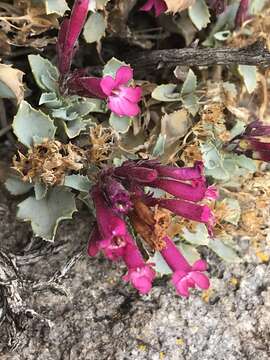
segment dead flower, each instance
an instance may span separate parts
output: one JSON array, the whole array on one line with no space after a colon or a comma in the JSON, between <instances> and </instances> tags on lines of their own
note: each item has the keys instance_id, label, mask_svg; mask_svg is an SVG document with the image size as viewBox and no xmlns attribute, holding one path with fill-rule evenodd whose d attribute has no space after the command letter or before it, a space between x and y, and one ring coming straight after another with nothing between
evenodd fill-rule
<instances>
[{"instance_id":1,"label":"dead flower","mask_svg":"<svg viewBox=\"0 0 270 360\"><path fill-rule=\"evenodd\" d=\"M165 243L164 238L166 236L166 232L171 222L171 217L169 213L166 209L162 209L157 206L153 210L143 203L143 202L139 200L134 203L134 209L129 217L134 228L143 239L150 247L152 249L160 251L165 247Z\"/></svg>"},{"instance_id":2,"label":"dead flower","mask_svg":"<svg viewBox=\"0 0 270 360\"><path fill-rule=\"evenodd\" d=\"M89 151L89 155L88 155L90 163L98 163L103 162L109 159L112 152L112 148L114 143L114 138L113 130L110 128L106 128L101 125L96 125L98 126L92 127L90 129L90 141L91 147Z\"/></svg>"},{"instance_id":3,"label":"dead flower","mask_svg":"<svg viewBox=\"0 0 270 360\"><path fill-rule=\"evenodd\" d=\"M61 184L63 183L65 175L73 171L77 172L83 168L84 152L79 148L71 143L65 144L55 140L45 140L42 144L36 145L30 149L26 155L19 152L19 161L15 155L13 161L14 169L18 171L22 176L22 180L31 183L40 180L44 183L50 186Z\"/></svg>"}]
</instances>

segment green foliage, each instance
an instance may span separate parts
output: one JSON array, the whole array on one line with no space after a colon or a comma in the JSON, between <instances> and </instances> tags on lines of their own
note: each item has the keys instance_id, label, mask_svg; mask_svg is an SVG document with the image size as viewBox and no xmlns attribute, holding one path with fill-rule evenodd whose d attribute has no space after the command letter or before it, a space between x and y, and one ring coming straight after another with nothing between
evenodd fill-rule
<instances>
[{"instance_id":1,"label":"green foliage","mask_svg":"<svg viewBox=\"0 0 270 360\"><path fill-rule=\"evenodd\" d=\"M86 41L86 42L91 43L96 42L101 40L101 39L105 34L105 32L107 25L105 17L100 13L98 12L94 12L96 13L91 13L84 27L83 35Z\"/></svg>"},{"instance_id":2,"label":"green foliage","mask_svg":"<svg viewBox=\"0 0 270 360\"><path fill-rule=\"evenodd\" d=\"M118 69L122 66L129 66L124 62L120 61L117 59L113 57L107 62L103 69L103 76L110 76L114 78L115 78L116 73Z\"/></svg>"},{"instance_id":3,"label":"green foliage","mask_svg":"<svg viewBox=\"0 0 270 360\"><path fill-rule=\"evenodd\" d=\"M210 238L206 226L203 224L198 224L195 233L190 232L188 229L184 229L182 236L186 241L196 247L202 245L206 246L212 250L220 257L224 260L228 262L239 262L240 260L236 252L232 247L237 245L234 244L230 235L226 234L221 237L217 238Z\"/></svg>"},{"instance_id":4,"label":"green foliage","mask_svg":"<svg viewBox=\"0 0 270 360\"><path fill-rule=\"evenodd\" d=\"M65 176L65 178L64 185L73 189L77 190L81 192L89 193L89 191L91 187L91 183L89 180L87 176L76 174L71 175Z\"/></svg>"},{"instance_id":5,"label":"green foliage","mask_svg":"<svg viewBox=\"0 0 270 360\"><path fill-rule=\"evenodd\" d=\"M192 21L199 31L200 30L204 28L209 24L210 20L210 14L207 6L205 1L203 0L196 0L194 5L190 7L189 8L189 15Z\"/></svg>"},{"instance_id":6,"label":"green foliage","mask_svg":"<svg viewBox=\"0 0 270 360\"><path fill-rule=\"evenodd\" d=\"M129 129L132 122L132 118L131 117L123 116L119 116L112 112L109 119L109 123L111 127L119 133L125 134L124 133L128 132Z\"/></svg>"},{"instance_id":7,"label":"green foliage","mask_svg":"<svg viewBox=\"0 0 270 360\"><path fill-rule=\"evenodd\" d=\"M43 0L45 3L46 9L46 13L48 14L55 13L61 16L63 16L65 12L65 11L69 10L66 0Z\"/></svg>"},{"instance_id":8,"label":"green foliage","mask_svg":"<svg viewBox=\"0 0 270 360\"><path fill-rule=\"evenodd\" d=\"M105 102L99 99L84 98L77 96L62 96L59 92L58 83L59 77L59 73L56 67L52 65L50 61L38 55L30 55L28 57L32 72L37 83L43 92L38 103L47 109L46 110L52 118L56 120L55 123L62 137L74 138L80 134L81 132L94 123L94 119L90 115L90 113L99 112L106 112Z\"/></svg>"},{"instance_id":9,"label":"green foliage","mask_svg":"<svg viewBox=\"0 0 270 360\"><path fill-rule=\"evenodd\" d=\"M50 61L44 58L39 55L29 55L28 58L31 69L36 82L39 87L47 92L54 92L58 91L58 84L59 74L58 69L54 66L52 65Z\"/></svg>"},{"instance_id":10,"label":"green foliage","mask_svg":"<svg viewBox=\"0 0 270 360\"><path fill-rule=\"evenodd\" d=\"M180 93L175 92L175 91L177 87L175 84L163 84L165 85L160 85L156 87L152 93L152 98L159 101L168 102L180 101L181 99Z\"/></svg>"},{"instance_id":11,"label":"green foliage","mask_svg":"<svg viewBox=\"0 0 270 360\"><path fill-rule=\"evenodd\" d=\"M53 139L55 135L56 128L52 120L49 116L45 114L41 111L38 111L33 108L24 100L20 105L20 106L16 115L13 121L13 130L17 137L20 142L26 146L29 147L36 143L41 143L45 139Z\"/></svg>"},{"instance_id":12,"label":"green foliage","mask_svg":"<svg viewBox=\"0 0 270 360\"><path fill-rule=\"evenodd\" d=\"M18 210L17 217L24 221L30 221L34 234L43 238L44 240L53 241L54 239L57 227L60 221L64 219L71 219L73 214L76 210L74 195L68 190L62 187L58 187L49 189L45 197L39 200L32 196L29 197L18 205Z\"/></svg>"},{"instance_id":13,"label":"green foliage","mask_svg":"<svg viewBox=\"0 0 270 360\"><path fill-rule=\"evenodd\" d=\"M234 181L236 177L245 175L250 172L251 173L255 172L257 168L255 163L252 159L248 158L244 155L239 155L232 153L223 153L221 149L220 149L212 143L208 142L209 143L202 143L201 148L203 159L205 167L205 172L207 176L210 176L219 181L223 182L227 182L234 178Z\"/></svg>"},{"instance_id":14,"label":"green foliage","mask_svg":"<svg viewBox=\"0 0 270 360\"><path fill-rule=\"evenodd\" d=\"M16 196L25 194L33 188L33 185L29 183L23 182L20 177L16 176L11 176L6 180L5 185L6 189L13 195L17 195Z\"/></svg>"}]
</instances>

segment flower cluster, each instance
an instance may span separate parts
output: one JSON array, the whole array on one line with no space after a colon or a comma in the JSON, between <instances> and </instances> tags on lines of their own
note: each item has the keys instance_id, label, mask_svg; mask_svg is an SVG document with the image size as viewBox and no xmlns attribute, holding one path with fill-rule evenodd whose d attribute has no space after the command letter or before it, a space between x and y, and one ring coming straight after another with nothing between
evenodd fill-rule
<instances>
[{"instance_id":1,"label":"flower cluster","mask_svg":"<svg viewBox=\"0 0 270 360\"><path fill-rule=\"evenodd\" d=\"M89 240L88 254L93 257L101 250L107 258L114 261L122 259L127 267L127 274L122 278L130 283L144 295L150 291L155 274L152 263L146 263L130 231L131 227L151 250L159 251L173 272L172 281L178 293L185 297L189 297L189 289L197 286L202 289L207 289L209 285L209 280L203 272L207 269L206 261L200 260L191 265L187 261L171 239L167 236L166 231L170 223L172 213L194 221L205 223L208 227L210 234L214 223L214 217L208 205L197 203L204 199L216 199L217 193L213 186L207 187L205 178L203 174L203 166L201 162L197 162L194 167L180 168L165 166L155 161L147 160L143 161L127 161L118 167L111 167L101 172L98 180L91 190L91 195L96 211L96 223ZM161 198L154 195L154 188L162 189L167 195Z\"/></svg>"},{"instance_id":2,"label":"flower cluster","mask_svg":"<svg viewBox=\"0 0 270 360\"><path fill-rule=\"evenodd\" d=\"M60 74L60 89L63 93L74 94L86 97L95 97L108 100L108 108L113 112L119 116L135 116L139 114L140 110L138 103L141 100L142 92L140 87L134 87L130 84L133 78L133 70L128 66L122 66L118 69L114 78L110 76L105 76L102 78L92 77L87 75L85 69L70 71L72 60L76 51L76 44L85 22L87 15L90 0L76 0L73 7L70 19L65 19L61 25L59 32L57 45L58 61L58 66Z\"/></svg>"},{"instance_id":3,"label":"flower cluster","mask_svg":"<svg viewBox=\"0 0 270 360\"><path fill-rule=\"evenodd\" d=\"M270 161L270 144L269 140L270 132L270 125L265 124L259 120L254 120L248 125L243 133L232 139L229 145L233 145L233 150L238 153L244 153L245 155L254 159L260 160L268 162Z\"/></svg>"}]
</instances>

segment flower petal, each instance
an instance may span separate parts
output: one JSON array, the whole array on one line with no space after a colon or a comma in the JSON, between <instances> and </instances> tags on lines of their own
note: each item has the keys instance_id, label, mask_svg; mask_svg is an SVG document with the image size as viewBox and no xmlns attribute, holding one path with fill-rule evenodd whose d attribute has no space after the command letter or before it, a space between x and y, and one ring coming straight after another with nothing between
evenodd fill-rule
<instances>
[{"instance_id":1,"label":"flower petal","mask_svg":"<svg viewBox=\"0 0 270 360\"><path fill-rule=\"evenodd\" d=\"M167 6L164 0L155 0L155 5L154 3L155 11L155 16L157 17L159 16L167 10Z\"/></svg>"},{"instance_id":2,"label":"flower petal","mask_svg":"<svg viewBox=\"0 0 270 360\"><path fill-rule=\"evenodd\" d=\"M120 116L127 116L131 117L136 116L140 113L140 108L137 103L134 103L124 98L121 98L117 96L110 96L108 106L111 111Z\"/></svg>"},{"instance_id":3,"label":"flower petal","mask_svg":"<svg viewBox=\"0 0 270 360\"><path fill-rule=\"evenodd\" d=\"M159 163L155 164L151 163L150 167L154 167L158 172L161 177L169 177L173 178L177 180L189 180L201 178L204 167L202 162L198 161L196 161L194 167L188 167L176 168L178 167L160 165Z\"/></svg>"},{"instance_id":4,"label":"flower petal","mask_svg":"<svg viewBox=\"0 0 270 360\"><path fill-rule=\"evenodd\" d=\"M196 271L192 271L189 276L193 279L197 286L201 289L208 289L210 285L210 282L208 277L204 274L200 272Z\"/></svg>"},{"instance_id":5,"label":"flower petal","mask_svg":"<svg viewBox=\"0 0 270 360\"><path fill-rule=\"evenodd\" d=\"M190 184L184 183L179 181L161 178L159 178L152 183L151 182L151 186L157 188L164 190L170 194L183 199L194 202L197 202L203 199L205 195L205 193L207 189L205 184L203 181L197 182L198 183L194 186Z\"/></svg>"},{"instance_id":6,"label":"flower petal","mask_svg":"<svg viewBox=\"0 0 270 360\"><path fill-rule=\"evenodd\" d=\"M116 84L115 79L114 79L110 76L107 76L103 77L100 83L101 88L104 93L108 96L110 96L111 95L113 90L116 86Z\"/></svg>"},{"instance_id":7,"label":"flower petal","mask_svg":"<svg viewBox=\"0 0 270 360\"><path fill-rule=\"evenodd\" d=\"M122 66L116 71L115 82L115 83L117 87L121 85L127 84L133 77L133 70L128 66Z\"/></svg>"},{"instance_id":8,"label":"flower petal","mask_svg":"<svg viewBox=\"0 0 270 360\"><path fill-rule=\"evenodd\" d=\"M155 0L147 0L145 4L140 8L140 10L148 12L149 11L153 8Z\"/></svg>"},{"instance_id":9,"label":"flower petal","mask_svg":"<svg viewBox=\"0 0 270 360\"><path fill-rule=\"evenodd\" d=\"M193 264L192 269L194 271L206 271L208 267L208 265L206 261L201 259L198 260Z\"/></svg>"},{"instance_id":10,"label":"flower petal","mask_svg":"<svg viewBox=\"0 0 270 360\"><path fill-rule=\"evenodd\" d=\"M172 281L173 283L179 295L180 295L187 298L189 297L189 290L188 279L184 278L183 279L177 282L174 282L172 278Z\"/></svg>"},{"instance_id":11,"label":"flower petal","mask_svg":"<svg viewBox=\"0 0 270 360\"><path fill-rule=\"evenodd\" d=\"M151 183L157 178L157 174L156 170L142 167L140 166L129 166L129 164L127 164L115 168L114 171L114 175L122 177L132 179L138 182L143 183Z\"/></svg>"},{"instance_id":12,"label":"flower petal","mask_svg":"<svg viewBox=\"0 0 270 360\"><path fill-rule=\"evenodd\" d=\"M132 102L139 102L141 99L142 93L142 89L139 87L134 87L136 88L130 87L125 87L121 86L120 89L120 97L122 96L124 97L128 100Z\"/></svg>"},{"instance_id":13,"label":"flower petal","mask_svg":"<svg viewBox=\"0 0 270 360\"><path fill-rule=\"evenodd\" d=\"M209 221L212 226L213 225L214 217L213 213L209 207L205 205L201 205L178 199L160 199L158 202L159 205L169 210L178 215L188 219L204 223L209 223Z\"/></svg>"}]
</instances>

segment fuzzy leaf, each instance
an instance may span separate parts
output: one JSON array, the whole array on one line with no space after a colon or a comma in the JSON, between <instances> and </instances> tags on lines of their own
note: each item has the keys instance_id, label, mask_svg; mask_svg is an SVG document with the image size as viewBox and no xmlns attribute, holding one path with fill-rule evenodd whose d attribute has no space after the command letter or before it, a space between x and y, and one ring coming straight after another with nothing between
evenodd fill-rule
<instances>
[{"instance_id":1,"label":"fuzzy leaf","mask_svg":"<svg viewBox=\"0 0 270 360\"><path fill-rule=\"evenodd\" d=\"M67 189L58 187L58 188L49 189L45 198L38 200L33 196L29 197L18 205L19 209L17 215L18 218L24 221L30 221L34 234L43 238L44 240L53 241L54 239L57 227L60 221L64 219L71 219L73 214L76 210L74 195Z\"/></svg>"},{"instance_id":2,"label":"fuzzy leaf","mask_svg":"<svg viewBox=\"0 0 270 360\"><path fill-rule=\"evenodd\" d=\"M91 184L87 176L86 176L74 174L73 175L65 176L65 178L64 185L71 188L79 191L88 193L91 187Z\"/></svg>"},{"instance_id":3,"label":"fuzzy leaf","mask_svg":"<svg viewBox=\"0 0 270 360\"><path fill-rule=\"evenodd\" d=\"M113 57L114 58L110 59L104 67L103 72L103 76L104 76L108 75L113 77L114 79L116 74L116 73L118 69L122 66L127 66L127 64L118 60L117 59Z\"/></svg>"},{"instance_id":4,"label":"fuzzy leaf","mask_svg":"<svg viewBox=\"0 0 270 360\"><path fill-rule=\"evenodd\" d=\"M6 189L13 195L21 195L26 193L31 189L33 188L33 184L27 183L23 181L18 177L12 177L14 176L10 177L6 180L5 185Z\"/></svg>"},{"instance_id":5,"label":"fuzzy leaf","mask_svg":"<svg viewBox=\"0 0 270 360\"><path fill-rule=\"evenodd\" d=\"M205 225L203 224L197 224L195 233L191 232L186 228L183 228L182 237L189 243L196 246L202 245L206 245L207 246L209 242L209 237L207 229Z\"/></svg>"},{"instance_id":6,"label":"fuzzy leaf","mask_svg":"<svg viewBox=\"0 0 270 360\"><path fill-rule=\"evenodd\" d=\"M157 140L152 153L153 157L159 157L163 155L164 154L166 139L166 135L164 135L160 134Z\"/></svg>"},{"instance_id":7,"label":"fuzzy leaf","mask_svg":"<svg viewBox=\"0 0 270 360\"><path fill-rule=\"evenodd\" d=\"M35 183L34 188L35 196L36 200L40 200L44 198L45 197L47 193L48 187L47 185L40 181L39 181Z\"/></svg>"},{"instance_id":8,"label":"fuzzy leaf","mask_svg":"<svg viewBox=\"0 0 270 360\"><path fill-rule=\"evenodd\" d=\"M181 252L184 257L186 258L190 265L193 265L196 261L200 259L201 257L198 251L192 246L187 244L181 243L179 244L177 244L177 246Z\"/></svg>"},{"instance_id":9,"label":"fuzzy leaf","mask_svg":"<svg viewBox=\"0 0 270 360\"><path fill-rule=\"evenodd\" d=\"M36 110L29 105L25 100L20 105L19 109L13 121L13 128L14 132L18 139L21 143L28 147L32 146L34 142L34 138L45 139L53 139L55 134L56 128L53 122L49 116L45 114L41 111Z\"/></svg>"},{"instance_id":10,"label":"fuzzy leaf","mask_svg":"<svg viewBox=\"0 0 270 360\"><path fill-rule=\"evenodd\" d=\"M132 118L125 116L120 117L114 113L111 113L109 120L109 123L111 127L115 130L120 133L125 133L129 130L132 120Z\"/></svg>"},{"instance_id":11,"label":"fuzzy leaf","mask_svg":"<svg viewBox=\"0 0 270 360\"><path fill-rule=\"evenodd\" d=\"M156 87L152 93L152 98L159 101L168 102L180 101L181 99L181 97L179 93L174 93L175 90L177 86L174 84L166 84L164 85L160 85Z\"/></svg>"},{"instance_id":12,"label":"fuzzy leaf","mask_svg":"<svg viewBox=\"0 0 270 360\"><path fill-rule=\"evenodd\" d=\"M81 131L85 129L87 124L80 118L79 117L74 120L65 122L66 121L62 121L62 124L64 128L66 134L70 139L74 138L79 135Z\"/></svg>"},{"instance_id":13,"label":"fuzzy leaf","mask_svg":"<svg viewBox=\"0 0 270 360\"><path fill-rule=\"evenodd\" d=\"M200 30L206 27L210 21L210 14L207 6L204 0L196 0L195 4L191 7L189 9L189 14L190 18L195 26L196 26L198 30Z\"/></svg>"},{"instance_id":14,"label":"fuzzy leaf","mask_svg":"<svg viewBox=\"0 0 270 360\"><path fill-rule=\"evenodd\" d=\"M69 8L66 1L64 0L45 0L46 13L49 14L55 13L61 15L59 16L63 16L65 12L65 11L69 10Z\"/></svg>"},{"instance_id":15,"label":"fuzzy leaf","mask_svg":"<svg viewBox=\"0 0 270 360\"><path fill-rule=\"evenodd\" d=\"M154 268L158 274L159 273L161 275L167 275L172 274L172 271L163 258L160 253L161 252L156 251L153 257L150 257L148 261L149 263L153 263L155 264Z\"/></svg>"},{"instance_id":16,"label":"fuzzy leaf","mask_svg":"<svg viewBox=\"0 0 270 360\"><path fill-rule=\"evenodd\" d=\"M24 96L24 94L23 81L22 81L24 73L22 71L12 68L10 65L0 64L0 98L16 99L18 104L19 103L23 100Z\"/></svg>"},{"instance_id":17,"label":"fuzzy leaf","mask_svg":"<svg viewBox=\"0 0 270 360\"><path fill-rule=\"evenodd\" d=\"M105 35L105 31L107 26L106 20L104 16L100 13L96 12L95 13L91 13L84 27L83 35L86 41L86 42L91 43L99 41Z\"/></svg>"},{"instance_id":18,"label":"fuzzy leaf","mask_svg":"<svg viewBox=\"0 0 270 360\"><path fill-rule=\"evenodd\" d=\"M39 55L29 55L28 58L33 75L37 84L42 90L55 92L58 88L58 84L57 81L59 77L59 74L58 69L54 66L52 64L49 60L44 58Z\"/></svg>"},{"instance_id":19,"label":"fuzzy leaf","mask_svg":"<svg viewBox=\"0 0 270 360\"><path fill-rule=\"evenodd\" d=\"M246 88L249 94L250 94L256 89L257 83L257 71L256 66L248 65L238 65L238 68L239 72L243 78Z\"/></svg>"},{"instance_id":20,"label":"fuzzy leaf","mask_svg":"<svg viewBox=\"0 0 270 360\"><path fill-rule=\"evenodd\" d=\"M185 80L182 87L181 92L181 96L187 95L194 92L196 90L197 84L197 78L193 71L190 68L189 71Z\"/></svg>"},{"instance_id":21,"label":"fuzzy leaf","mask_svg":"<svg viewBox=\"0 0 270 360\"><path fill-rule=\"evenodd\" d=\"M177 12L180 12L186 9L194 4L196 0L165 0L168 10L166 11L175 13Z\"/></svg>"},{"instance_id":22,"label":"fuzzy leaf","mask_svg":"<svg viewBox=\"0 0 270 360\"><path fill-rule=\"evenodd\" d=\"M213 250L216 254L224 260L228 262L232 262L232 263L241 261L240 260L240 259L235 251L228 245L224 243L224 239L223 241L220 239L214 238L216 239L209 239L209 243L208 247Z\"/></svg>"}]
</instances>

